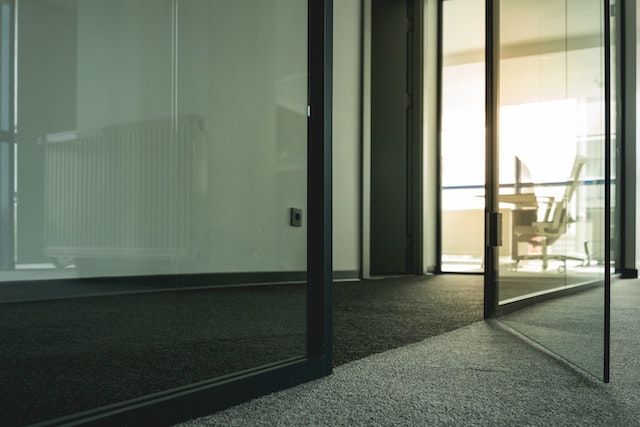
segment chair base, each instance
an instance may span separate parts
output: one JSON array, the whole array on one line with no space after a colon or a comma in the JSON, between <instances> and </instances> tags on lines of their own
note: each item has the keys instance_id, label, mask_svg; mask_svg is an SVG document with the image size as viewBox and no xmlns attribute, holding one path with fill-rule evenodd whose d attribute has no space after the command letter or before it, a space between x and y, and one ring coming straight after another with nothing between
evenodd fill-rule
<instances>
[{"instance_id":1,"label":"chair base","mask_svg":"<svg viewBox=\"0 0 640 427\"><path fill-rule=\"evenodd\" d=\"M589 265L588 257L586 256L557 255L540 254L534 255L520 255L516 257L515 262L515 269L518 270L518 265L520 261L531 260L542 260L542 268L545 272L547 269L549 260L556 260L564 262L558 269L559 272L565 272L567 260L573 260L582 262L582 266L584 267Z\"/></svg>"}]
</instances>

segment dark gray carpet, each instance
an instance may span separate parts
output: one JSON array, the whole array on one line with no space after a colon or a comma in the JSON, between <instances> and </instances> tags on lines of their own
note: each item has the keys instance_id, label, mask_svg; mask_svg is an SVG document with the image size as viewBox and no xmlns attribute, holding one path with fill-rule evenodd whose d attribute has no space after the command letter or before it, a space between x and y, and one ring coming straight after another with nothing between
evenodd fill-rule
<instances>
[{"instance_id":1,"label":"dark gray carpet","mask_svg":"<svg viewBox=\"0 0 640 427\"><path fill-rule=\"evenodd\" d=\"M613 318L612 335L612 383L605 384L583 375L526 343L493 323L483 321L413 344L336 367L333 375L249 402L209 416L181 424L181 427L227 426L554 426L639 426L640 421L640 339L637 330L640 323L640 280L614 282L612 297ZM580 305L573 305L570 310L579 311Z\"/></svg>"},{"instance_id":2,"label":"dark gray carpet","mask_svg":"<svg viewBox=\"0 0 640 427\"><path fill-rule=\"evenodd\" d=\"M553 299L542 304L536 304L505 316L500 320L507 325L532 340L542 345L554 353L562 355L570 360L579 367L600 379L604 377L603 368L605 353L604 328L605 318L604 285L588 288L574 294Z\"/></svg>"},{"instance_id":3,"label":"dark gray carpet","mask_svg":"<svg viewBox=\"0 0 640 427\"><path fill-rule=\"evenodd\" d=\"M415 342L459 328L482 319L483 315L483 277L478 275L440 275L436 276L412 276L399 278L334 284L334 367L363 357Z\"/></svg>"},{"instance_id":4,"label":"dark gray carpet","mask_svg":"<svg viewBox=\"0 0 640 427\"><path fill-rule=\"evenodd\" d=\"M0 412L3 426L24 425L134 398L305 354L306 342L306 292L302 285L290 285L143 293L5 304L0 305L0 340L2 347L0 354L0 382L2 389L0 396Z\"/></svg>"},{"instance_id":5,"label":"dark gray carpet","mask_svg":"<svg viewBox=\"0 0 640 427\"><path fill-rule=\"evenodd\" d=\"M37 287L38 301L30 300L0 304L0 340L2 347L0 354L0 413L2 426L24 425L130 399L304 354L306 341L306 293L303 285L287 285L231 288L173 289L134 289L137 293L129 294L123 285L117 286L118 295L109 295L107 284L98 282L100 295L91 294L90 289L80 289L83 293L92 296L74 297L73 288L64 287L64 299L46 300L47 296L60 297L56 288ZM359 282L336 283L334 287L335 366L373 354L421 340L478 321L482 315L482 276L452 276L415 277Z\"/></svg>"}]
</instances>

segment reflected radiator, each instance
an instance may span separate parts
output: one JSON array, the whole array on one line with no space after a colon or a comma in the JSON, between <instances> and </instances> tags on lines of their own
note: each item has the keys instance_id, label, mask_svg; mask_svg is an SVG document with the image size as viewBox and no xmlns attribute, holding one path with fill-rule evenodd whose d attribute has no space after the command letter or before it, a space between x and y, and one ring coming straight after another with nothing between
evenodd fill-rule
<instances>
[{"instance_id":1,"label":"reflected radiator","mask_svg":"<svg viewBox=\"0 0 640 427\"><path fill-rule=\"evenodd\" d=\"M147 258L151 259L186 258L193 256L196 217L201 205L204 167L200 164L204 158L204 123L202 118L195 116L183 116L176 120L155 120L112 126L91 130L49 134L42 141L45 151L46 256L54 257Z\"/></svg>"}]
</instances>

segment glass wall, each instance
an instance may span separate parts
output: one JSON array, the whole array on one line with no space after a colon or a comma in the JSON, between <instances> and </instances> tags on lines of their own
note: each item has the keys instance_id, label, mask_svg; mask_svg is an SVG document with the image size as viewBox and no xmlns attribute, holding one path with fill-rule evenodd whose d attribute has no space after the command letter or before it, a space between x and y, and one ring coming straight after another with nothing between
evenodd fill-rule
<instances>
[{"instance_id":1,"label":"glass wall","mask_svg":"<svg viewBox=\"0 0 640 427\"><path fill-rule=\"evenodd\" d=\"M501 254L498 293L501 305L587 284L582 292L526 308L503 318L506 323L589 372L602 376L605 330L604 283L609 271L607 251L610 246L605 237L607 168L605 112L608 106L605 90L604 4L602 0L552 0L534 3L524 0L500 1L500 106L499 110L500 204L505 214L503 222L503 244L509 247L509 255Z\"/></svg>"},{"instance_id":2,"label":"glass wall","mask_svg":"<svg viewBox=\"0 0 640 427\"><path fill-rule=\"evenodd\" d=\"M500 291L502 300L542 291L549 286L562 286L585 282L602 276L604 257L604 202L605 152L603 42L603 30L601 1L577 2L561 0L547 2L544 6L526 7L523 2L514 0L501 4L500 121L500 161L501 205L509 209L510 220L504 221L503 237L511 247L510 256L502 260L502 276L524 277L532 274L538 284L549 278L548 284L536 289L510 288L505 281ZM512 24L526 13L533 14L529 25Z\"/></svg>"},{"instance_id":3,"label":"glass wall","mask_svg":"<svg viewBox=\"0 0 640 427\"><path fill-rule=\"evenodd\" d=\"M441 168L441 199L442 203L441 222L441 270L448 272L483 272L484 235L485 131L485 49L484 36L485 32L484 15L485 2L481 0L455 0L442 2L442 35Z\"/></svg>"},{"instance_id":4,"label":"glass wall","mask_svg":"<svg viewBox=\"0 0 640 427\"><path fill-rule=\"evenodd\" d=\"M2 49L0 82L5 82L7 70L18 69L14 100L1 105L16 105L15 144L0 154L13 179L11 219L0 221L0 235L12 237L0 274L0 356L2 392L0 402L3 425L25 425L133 399L291 359L303 358L306 354L307 188L307 3L296 0L21 0L8 16L2 3L2 46L16 46L15 52ZM15 24L16 32L5 33L6 19Z\"/></svg>"}]
</instances>

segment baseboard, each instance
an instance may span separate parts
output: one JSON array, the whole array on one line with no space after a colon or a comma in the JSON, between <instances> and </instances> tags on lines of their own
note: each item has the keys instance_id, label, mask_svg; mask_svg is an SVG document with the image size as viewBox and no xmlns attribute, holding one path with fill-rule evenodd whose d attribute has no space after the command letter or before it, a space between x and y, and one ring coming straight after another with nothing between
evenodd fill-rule
<instances>
[{"instance_id":1,"label":"baseboard","mask_svg":"<svg viewBox=\"0 0 640 427\"><path fill-rule=\"evenodd\" d=\"M253 284L282 283L305 283L307 275L305 271L285 271L263 272L236 272L214 273L170 274L96 276L68 278L54 278L38 280L13 280L0 282L5 284L49 283L53 284L86 282L104 282L125 284L130 283L176 286L174 285L203 286ZM332 272L334 280L356 280L361 279L361 270L341 270Z\"/></svg>"},{"instance_id":2,"label":"baseboard","mask_svg":"<svg viewBox=\"0 0 640 427\"><path fill-rule=\"evenodd\" d=\"M623 279L634 279L638 278L638 269L632 268L622 268L620 272L622 280Z\"/></svg>"},{"instance_id":3,"label":"baseboard","mask_svg":"<svg viewBox=\"0 0 640 427\"><path fill-rule=\"evenodd\" d=\"M338 271L333 271L333 281L354 280L360 280L362 277L361 271L357 270L342 270Z\"/></svg>"},{"instance_id":4,"label":"baseboard","mask_svg":"<svg viewBox=\"0 0 640 427\"><path fill-rule=\"evenodd\" d=\"M188 286L206 286L229 285L243 285L260 284L283 283L302 283L306 282L306 272L302 271L283 271L281 272L248 272L226 273L210 273L188 274L179 275L178 280Z\"/></svg>"}]
</instances>

